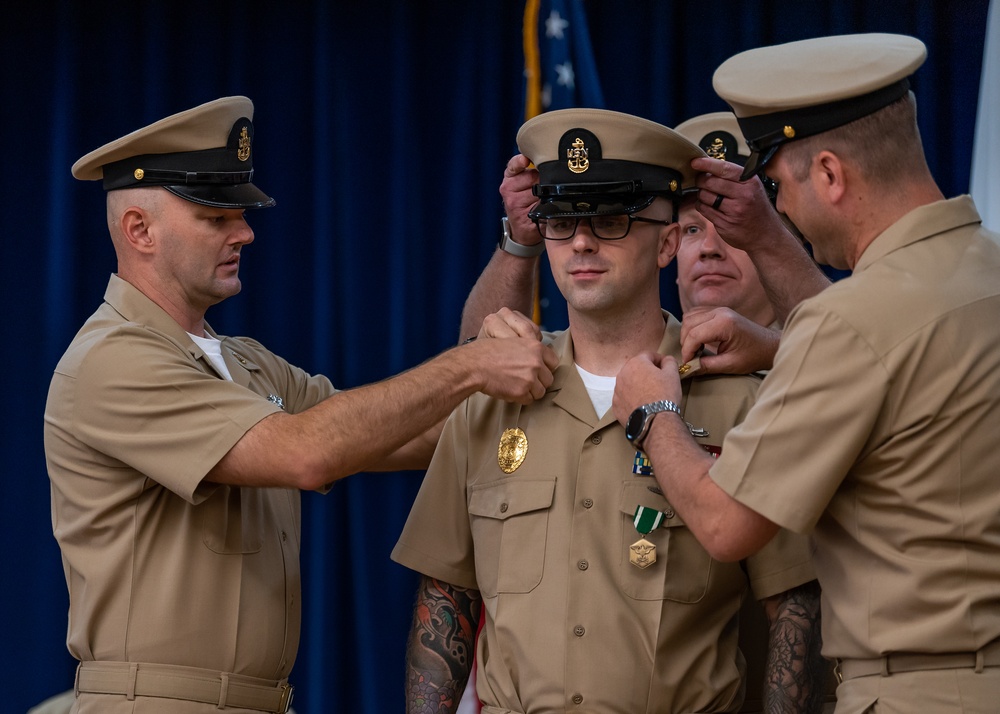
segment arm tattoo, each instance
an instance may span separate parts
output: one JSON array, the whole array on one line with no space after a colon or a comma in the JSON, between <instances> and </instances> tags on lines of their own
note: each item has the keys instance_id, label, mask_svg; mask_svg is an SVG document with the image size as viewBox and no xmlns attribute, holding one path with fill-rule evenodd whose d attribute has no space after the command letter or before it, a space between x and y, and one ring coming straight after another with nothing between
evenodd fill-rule
<instances>
[{"instance_id":1,"label":"arm tattoo","mask_svg":"<svg viewBox=\"0 0 1000 714\"><path fill-rule=\"evenodd\" d=\"M822 642L820 627L820 590L817 582L813 581L763 601L770 621L770 635L764 687L764 711L768 714L812 714L822 710L830 664L820 654Z\"/></svg>"},{"instance_id":2,"label":"arm tattoo","mask_svg":"<svg viewBox=\"0 0 1000 714\"><path fill-rule=\"evenodd\" d=\"M479 591L455 586L432 578L422 577L418 590L407 651L406 714L434 714L455 712L470 675L482 600Z\"/></svg>"}]
</instances>

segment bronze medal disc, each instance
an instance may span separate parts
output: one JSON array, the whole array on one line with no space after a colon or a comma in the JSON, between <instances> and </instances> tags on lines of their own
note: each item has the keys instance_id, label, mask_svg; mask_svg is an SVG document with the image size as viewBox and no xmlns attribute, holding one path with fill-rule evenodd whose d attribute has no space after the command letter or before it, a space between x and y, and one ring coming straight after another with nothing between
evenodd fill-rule
<instances>
[{"instance_id":1,"label":"bronze medal disc","mask_svg":"<svg viewBox=\"0 0 1000 714\"><path fill-rule=\"evenodd\" d=\"M631 564L639 568L644 569L656 562L656 546L644 538L641 538L630 546L629 560Z\"/></svg>"}]
</instances>

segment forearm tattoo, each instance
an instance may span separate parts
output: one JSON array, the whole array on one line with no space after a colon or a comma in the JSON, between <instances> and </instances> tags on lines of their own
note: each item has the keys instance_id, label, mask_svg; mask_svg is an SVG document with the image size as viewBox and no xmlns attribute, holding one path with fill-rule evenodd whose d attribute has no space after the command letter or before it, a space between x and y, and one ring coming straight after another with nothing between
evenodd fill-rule
<instances>
[{"instance_id":1,"label":"forearm tattoo","mask_svg":"<svg viewBox=\"0 0 1000 714\"><path fill-rule=\"evenodd\" d=\"M820 654L822 643L820 628L820 589L815 581L785 592L765 604L770 620L770 636L764 687L764 711L768 714L811 714L820 712L823 705L829 664Z\"/></svg>"},{"instance_id":2,"label":"forearm tattoo","mask_svg":"<svg viewBox=\"0 0 1000 714\"><path fill-rule=\"evenodd\" d=\"M476 636L482 601L479 591L454 586L438 580L423 577L419 585L407 651L406 714L434 714L455 712L471 672Z\"/></svg>"}]
</instances>

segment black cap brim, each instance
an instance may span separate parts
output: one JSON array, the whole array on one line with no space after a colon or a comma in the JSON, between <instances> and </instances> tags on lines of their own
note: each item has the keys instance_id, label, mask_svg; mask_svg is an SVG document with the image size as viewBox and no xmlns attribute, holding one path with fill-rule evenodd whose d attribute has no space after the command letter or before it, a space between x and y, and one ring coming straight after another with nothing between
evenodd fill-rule
<instances>
[{"instance_id":1,"label":"black cap brim","mask_svg":"<svg viewBox=\"0 0 1000 714\"><path fill-rule=\"evenodd\" d=\"M231 185L169 185L162 187L183 199L203 205L222 208L265 208L274 206L277 202L251 183Z\"/></svg>"},{"instance_id":2,"label":"black cap brim","mask_svg":"<svg viewBox=\"0 0 1000 714\"><path fill-rule=\"evenodd\" d=\"M773 157L782 144L775 144L761 150L754 149L746 160L743 166L743 171L739 180L744 182L763 172L766 165Z\"/></svg>"},{"instance_id":3,"label":"black cap brim","mask_svg":"<svg viewBox=\"0 0 1000 714\"><path fill-rule=\"evenodd\" d=\"M529 217L534 220L558 217L584 217L602 215L609 215L632 214L647 208L656 197L651 195L609 196L581 194L577 196L563 198L556 200L546 200L536 205L529 213Z\"/></svg>"}]
</instances>

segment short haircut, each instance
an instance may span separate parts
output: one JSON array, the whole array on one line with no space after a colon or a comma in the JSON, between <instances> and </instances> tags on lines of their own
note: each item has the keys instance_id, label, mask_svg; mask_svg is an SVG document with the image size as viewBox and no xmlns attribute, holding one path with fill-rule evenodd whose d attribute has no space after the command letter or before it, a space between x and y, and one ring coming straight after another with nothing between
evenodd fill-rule
<instances>
[{"instance_id":1,"label":"short haircut","mask_svg":"<svg viewBox=\"0 0 1000 714\"><path fill-rule=\"evenodd\" d=\"M788 143L782 147L783 157L787 162L792 175L798 182L806 179L813 158L819 151L828 150L854 164L870 184L890 186L903 176L914 175L925 168L926 163L916 118L916 102L912 90L896 101L873 113L826 132Z\"/></svg>"}]
</instances>

